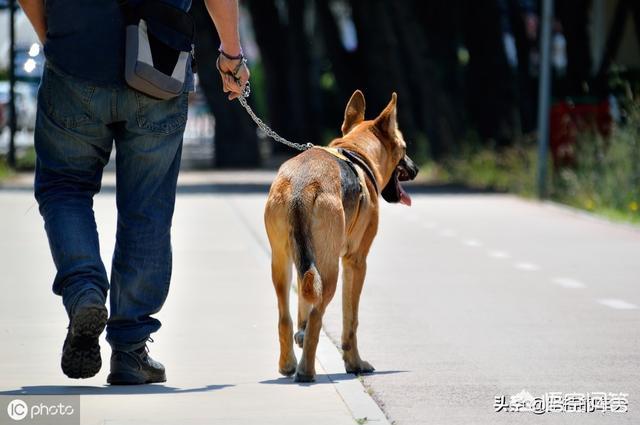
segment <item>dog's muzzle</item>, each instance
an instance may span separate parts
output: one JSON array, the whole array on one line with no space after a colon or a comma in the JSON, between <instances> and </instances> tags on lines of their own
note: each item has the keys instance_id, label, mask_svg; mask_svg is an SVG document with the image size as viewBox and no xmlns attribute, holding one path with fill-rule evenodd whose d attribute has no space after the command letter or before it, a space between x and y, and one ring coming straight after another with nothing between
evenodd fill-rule
<instances>
[{"instance_id":1,"label":"dog's muzzle","mask_svg":"<svg viewBox=\"0 0 640 425\"><path fill-rule=\"evenodd\" d=\"M411 199L407 192L403 188L400 183L402 181L407 181L415 179L419 170L413 161L406 155L405 155L395 168L389 181L380 194L388 203L400 203L409 206L411 205Z\"/></svg>"}]
</instances>

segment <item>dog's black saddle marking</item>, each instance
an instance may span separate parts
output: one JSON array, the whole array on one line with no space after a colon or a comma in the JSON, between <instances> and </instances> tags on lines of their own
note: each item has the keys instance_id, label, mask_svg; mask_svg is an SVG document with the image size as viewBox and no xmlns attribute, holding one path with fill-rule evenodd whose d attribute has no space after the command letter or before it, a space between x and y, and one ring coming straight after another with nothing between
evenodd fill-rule
<instances>
[{"instance_id":1,"label":"dog's black saddle marking","mask_svg":"<svg viewBox=\"0 0 640 425\"><path fill-rule=\"evenodd\" d=\"M343 206L344 206L344 210L350 214L356 210L361 198L363 190L362 183L354 165L348 161L334 155L334 159L338 165L340 170L340 178Z\"/></svg>"},{"instance_id":2,"label":"dog's black saddle marking","mask_svg":"<svg viewBox=\"0 0 640 425\"><path fill-rule=\"evenodd\" d=\"M358 174L355 167L356 165L363 169L366 175L371 181L373 185L377 195L379 191L378 185L376 180L375 175L364 159L360 155L353 151L349 150L345 148L337 148L338 152L348 159L348 161L344 161L352 168L357 177Z\"/></svg>"}]
</instances>

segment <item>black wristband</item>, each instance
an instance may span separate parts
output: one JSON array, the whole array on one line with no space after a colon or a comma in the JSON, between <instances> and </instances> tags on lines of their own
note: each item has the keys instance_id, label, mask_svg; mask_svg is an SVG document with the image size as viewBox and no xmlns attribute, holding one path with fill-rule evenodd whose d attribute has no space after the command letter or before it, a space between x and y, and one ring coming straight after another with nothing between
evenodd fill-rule
<instances>
[{"instance_id":1,"label":"black wristband","mask_svg":"<svg viewBox=\"0 0 640 425\"><path fill-rule=\"evenodd\" d=\"M242 49L240 51L239 55L236 56L230 55L223 50L221 45L218 50L221 55L230 60L240 60L244 59L244 57Z\"/></svg>"}]
</instances>

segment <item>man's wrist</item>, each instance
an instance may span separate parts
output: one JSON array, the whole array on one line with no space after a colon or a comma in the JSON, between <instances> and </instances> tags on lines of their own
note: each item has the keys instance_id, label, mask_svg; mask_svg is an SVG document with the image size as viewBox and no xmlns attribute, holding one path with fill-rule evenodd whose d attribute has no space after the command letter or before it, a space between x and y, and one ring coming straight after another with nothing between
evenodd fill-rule
<instances>
[{"instance_id":1,"label":"man's wrist","mask_svg":"<svg viewBox=\"0 0 640 425\"><path fill-rule=\"evenodd\" d=\"M221 43L219 51L223 52L228 56L236 57L242 55L242 50L241 46L239 42L234 42L236 43Z\"/></svg>"}]
</instances>

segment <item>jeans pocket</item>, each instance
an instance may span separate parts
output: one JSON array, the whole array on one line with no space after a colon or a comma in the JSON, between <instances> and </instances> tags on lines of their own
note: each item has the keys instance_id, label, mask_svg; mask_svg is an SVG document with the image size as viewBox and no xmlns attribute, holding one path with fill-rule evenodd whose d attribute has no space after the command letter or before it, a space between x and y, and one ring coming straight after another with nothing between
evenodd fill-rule
<instances>
[{"instance_id":1,"label":"jeans pocket","mask_svg":"<svg viewBox=\"0 0 640 425\"><path fill-rule=\"evenodd\" d=\"M86 124L92 121L91 103L96 87L86 82L60 74L49 66L45 66L39 91L41 105L48 116L53 120L65 128L75 128Z\"/></svg>"},{"instance_id":2,"label":"jeans pocket","mask_svg":"<svg viewBox=\"0 0 640 425\"><path fill-rule=\"evenodd\" d=\"M138 126L152 133L165 134L170 134L175 132L184 130L187 121L188 101L188 94L184 93L172 99L163 100L152 98L136 91L135 96L137 105L136 116Z\"/></svg>"}]
</instances>

